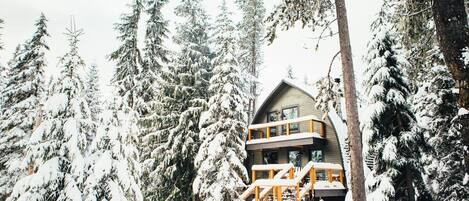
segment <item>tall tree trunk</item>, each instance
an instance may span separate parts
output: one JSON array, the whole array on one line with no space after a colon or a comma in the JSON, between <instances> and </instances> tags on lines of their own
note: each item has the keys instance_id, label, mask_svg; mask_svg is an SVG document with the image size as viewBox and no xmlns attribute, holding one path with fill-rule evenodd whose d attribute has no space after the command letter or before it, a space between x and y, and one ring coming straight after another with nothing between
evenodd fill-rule
<instances>
[{"instance_id":1,"label":"tall tree trunk","mask_svg":"<svg viewBox=\"0 0 469 201\"><path fill-rule=\"evenodd\" d=\"M463 57L464 48L469 48L469 33L467 14L465 9L464 0L433 0L432 10L435 23L437 38L447 66L457 84L459 91L458 103L460 107L469 110L469 64L464 64ZM464 156L466 172L469 173L469 121L461 129L462 137L462 141L466 147L465 150ZM469 52L469 49L465 50Z\"/></svg>"},{"instance_id":2,"label":"tall tree trunk","mask_svg":"<svg viewBox=\"0 0 469 201\"><path fill-rule=\"evenodd\" d=\"M346 109L347 127L349 140L351 173L351 186L354 201L362 201L366 200L364 181L363 159L361 134L359 128L359 123L357 106L357 102L355 82L351 49L348 26L346 9L344 0L335 0L337 18L339 34L341 58L344 82L344 86Z\"/></svg>"}]
</instances>

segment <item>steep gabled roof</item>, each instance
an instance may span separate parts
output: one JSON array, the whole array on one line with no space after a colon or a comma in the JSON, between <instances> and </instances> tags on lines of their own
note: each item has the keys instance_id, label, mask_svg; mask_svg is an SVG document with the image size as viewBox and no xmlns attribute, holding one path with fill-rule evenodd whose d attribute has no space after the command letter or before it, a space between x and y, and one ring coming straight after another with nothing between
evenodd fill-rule
<instances>
[{"instance_id":1,"label":"steep gabled roof","mask_svg":"<svg viewBox=\"0 0 469 201\"><path fill-rule=\"evenodd\" d=\"M287 87L292 87L297 89L301 91L307 95L314 100L316 98L314 98L317 94L313 87L311 86L307 86L303 84L298 83L293 80L289 79L282 79L276 87L271 92L265 99L261 105L257 110L255 115L251 123L255 122L255 121L263 115L260 111L264 111L265 109L269 104L281 91Z\"/></svg>"}]
</instances>

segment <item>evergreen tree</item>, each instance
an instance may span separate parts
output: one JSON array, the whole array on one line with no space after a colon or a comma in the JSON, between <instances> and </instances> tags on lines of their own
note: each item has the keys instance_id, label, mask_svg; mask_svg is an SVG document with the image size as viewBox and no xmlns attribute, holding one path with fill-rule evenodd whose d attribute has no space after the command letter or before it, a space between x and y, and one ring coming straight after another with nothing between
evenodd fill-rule
<instances>
[{"instance_id":1,"label":"evergreen tree","mask_svg":"<svg viewBox=\"0 0 469 201\"><path fill-rule=\"evenodd\" d=\"M0 94L3 91L5 86L8 72L8 68L1 63L0 64ZM2 102L3 97L0 97L0 116L1 114ZM2 50L4 49L3 44L0 38L0 50ZM2 29L3 19L0 18L0 29ZM1 32L0 34L0 37L2 36Z\"/></svg>"},{"instance_id":2,"label":"evergreen tree","mask_svg":"<svg viewBox=\"0 0 469 201\"><path fill-rule=\"evenodd\" d=\"M135 133L138 129L135 120L138 114L131 108L126 105L121 98L116 96L111 102L108 107L103 113L101 120L101 125L97 128L97 133L90 147L91 153L89 159L88 176L85 183L84 196L86 201L111 200L118 200L141 201L143 198L140 188L132 172L133 166L136 162L138 152L134 143L136 137Z\"/></svg>"},{"instance_id":3,"label":"evergreen tree","mask_svg":"<svg viewBox=\"0 0 469 201\"><path fill-rule=\"evenodd\" d=\"M28 143L25 163L34 166L33 171L27 176L21 179L16 183L13 191L8 200L82 200L82 192L85 176L85 163L86 137L92 126L91 115L84 94L84 84L78 71L84 70L84 62L78 53L78 37L82 34L82 30L76 30L73 25L72 28L67 30L67 35L69 42L69 51L59 60L59 64L62 68L60 75L53 87L53 93L46 101L44 107L44 118L41 124L34 131Z\"/></svg>"},{"instance_id":4,"label":"evergreen tree","mask_svg":"<svg viewBox=\"0 0 469 201\"><path fill-rule=\"evenodd\" d=\"M98 117L102 110L101 93L99 87L99 79L97 66L96 64L92 64L88 70L86 78L86 86L85 91L86 97L85 97L91 113L91 119L94 123L93 127L91 131L92 132L87 133L87 139L88 145L92 140L96 134L96 129L98 122ZM52 77L50 81L51 83L53 78Z\"/></svg>"},{"instance_id":5,"label":"evergreen tree","mask_svg":"<svg viewBox=\"0 0 469 201\"><path fill-rule=\"evenodd\" d=\"M115 25L115 29L119 32L119 36L116 38L123 43L117 48L117 50L111 53L110 60L117 62L117 68L114 74L113 81L118 87L119 96L123 97L130 107L134 108L141 97L138 96L138 88L141 84L138 79L139 75L142 71L142 60L140 51L138 47L138 25L143 7L141 0L132 0L133 3L129 5L131 13L122 15L121 20L122 22Z\"/></svg>"},{"instance_id":6,"label":"evergreen tree","mask_svg":"<svg viewBox=\"0 0 469 201\"><path fill-rule=\"evenodd\" d=\"M324 77L316 81L315 86L318 92L315 98L315 107L319 109L324 113L321 119L326 119L329 111L334 109L341 118L342 116L342 112L341 99L343 96L343 92L342 87L340 83L340 79L336 79L335 81L331 81L331 77Z\"/></svg>"},{"instance_id":7,"label":"evergreen tree","mask_svg":"<svg viewBox=\"0 0 469 201\"><path fill-rule=\"evenodd\" d=\"M248 86L250 94L249 102L247 106L248 122L252 120L255 111L257 107L256 105L257 97L259 96L258 91L258 79L260 68L263 62L263 56L262 47L264 43L264 32L265 27L264 20L266 11L262 0L235 0L243 14L242 20L239 25L241 33L240 44L240 57L239 62L245 72L249 75Z\"/></svg>"},{"instance_id":8,"label":"evergreen tree","mask_svg":"<svg viewBox=\"0 0 469 201\"><path fill-rule=\"evenodd\" d=\"M398 36L405 50L405 55L407 59L411 64L404 69L409 78L409 83L412 91L416 91L420 83L429 80L425 77L428 73L428 69L432 68L439 59L431 56L433 53L432 49L437 45L434 24L430 7L432 3L431 1L412 0L406 1L397 1L393 0L392 3L396 9L391 13L392 17L389 22L396 24L396 30L399 34Z\"/></svg>"},{"instance_id":9,"label":"evergreen tree","mask_svg":"<svg viewBox=\"0 0 469 201\"><path fill-rule=\"evenodd\" d=\"M195 159L195 165L197 169L197 175L194 182L193 189L196 196L201 200L211 200L215 201L228 200L236 200L239 196L236 189L243 186L248 177L243 162L246 157L244 145L246 123L246 115L243 111L247 98L243 84L242 70L237 60L237 52L235 32L235 28L231 19L231 13L227 10L226 1L223 1L216 22L214 41L216 45L215 50L216 57L212 60L214 74L210 81L210 89L212 96L209 101L209 110L203 113L199 124L201 129L200 136L202 143Z\"/></svg>"},{"instance_id":10,"label":"evergreen tree","mask_svg":"<svg viewBox=\"0 0 469 201\"><path fill-rule=\"evenodd\" d=\"M24 150L28 140L32 133L40 101L44 91L44 69L46 65L45 60L45 53L49 48L45 41L49 35L47 31L47 20L42 13L36 24L36 30L32 38L20 47L22 48L17 48L13 58L10 63L10 72L4 89L1 94L3 104L1 109L0 124L0 199L4 200L11 192L15 183L21 176L26 175L25 167L21 161L24 156Z\"/></svg>"},{"instance_id":11,"label":"evergreen tree","mask_svg":"<svg viewBox=\"0 0 469 201\"><path fill-rule=\"evenodd\" d=\"M134 0L132 4L130 4L131 12L122 16L121 19L122 22L116 25L116 29L120 34L118 38L123 44L115 51L111 55L111 60L114 60L118 64L112 82L116 86L118 95L124 103L126 108L130 108L139 115L131 116L132 120L128 120L137 122L141 111L143 101L141 93L143 84L141 79L142 77L144 65L138 45L138 25L141 13L144 6L142 0ZM140 155L138 150L132 150L136 152L132 156L132 160L128 161L130 176L139 188L140 190L140 178L141 174ZM139 129L132 128L132 134L129 138L128 144L134 146L138 144Z\"/></svg>"},{"instance_id":12,"label":"evergreen tree","mask_svg":"<svg viewBox=\"0 0 469 201\"><path fill-rule=\"evenodd\" d=\"M290 64L287 68L286 75L285 77L289 79L295 80L296 79L298 78L296 77L294 71L293 73L293 69L291 65Z\"/></svg>"},{"instance_id":13,"label":"evergreen tree","mask_svg":"<svg viewBox=\"0 0 469 201\"><path fill-rule=\"evenodd\" d=\"M5 84L4 82L6 78L5 71L6 73L6 69L0 62L0 92L3 91L4 84ZM1 38L2 34L0 32L0 50L1 50L5 49L3 48L3 44L1 40ZM2 28L3 21L4 20L0 18L0 31L3 27ZM1 105L1 100L0 102L0 107Z\"/></svg>"},{"instance_id":14,"label":"evergreen tree","mask_svg":"<svg viewBox=\"0 0 469 201\"><path fill-rule=\"evenodd\" d=\"M426 190L422 177L422 168L420 162L420 149L423 143L422 135L415 129L415 118L407 103L409 95L409 87L402 70L408 63L398 48L393 28L388 24L388 9L386 3L378 18L372 25L373 38L368 44L368 54L365 58L369 65L365 72L365 89L368 100L367 114L363 123L363 140L368 144L364 150L367 155L373 156L374 162L372 170L366 181L369 200L431 200Z\"/></svg>"},{"instance_id":15,"label":"evergreen tree","mask_svg":"<svg viewBox=\"0 0 469 201\"><path fill-rule=\"evenodd\" d=\"M172 77L165 87L170 89L165 89L163 93L171 92L170 99L173 100L164 106L171 109L171 114L176 114L178 119L178 124L174 127L170 129L167 141L161 148L160 156L155 175L159 175L156 184L158 191L157 200L184 200L189 199L192 195L192 183L195 177L196 173L194 166L194 158L200 145L198 124L200 116L207 106L209 80L211 76L210 61L210 52L208 46L208 29L207 16L205 12L201 7L200 0L184 0L176 8L176 14L185 19L177 28L177 33L174 40L180 47L173 64L175 66L168 69Z\"/></svg>"},{"instance_id":16,"label":"evergreen tree","mask_svg":"<svg viewBox=\"0 0 469 201\"><path fill-rule=\"evenodd\" d=\"M143 171L142 178L142 189L147 199L151 200L156 193L153 189L153 185L157 177L149 174L155 171L157 165L155 151L159 144L159 140L161 126L166 117L164 111L167 108L162 107L162 103L160 89L164 80L161 79L163 71L163 67L167 64L169 51L162 44L167 37L168 29L167 30L168 22L163 17L162 8L167 2L167 0L152 0L147 2L149 8L145 11L149 16L147 23L144 52L144 69L141 74L141 88L140 92L142 99L140 109L139 125L141 130L140 151Z\"/></svg>"},{"instance_id":17,"label":"evergreen tree","mask_svg":"<svg viewBox=\"0 0 469 201\"><path fill-rule=\"evenodd\" d=\"M452 91L455 87L455 83L448 71L444 66L436 66L429 71L429 76L434 78L423 83L415 97L417 105L414 109L416 112L419 125L423 130L425 139L429 144L431 149L425 158L427 179L428 186L430 186L435 200L465 200L469 199L469 186L465 185L462 179L465 173L462 154L463 150L463 145L460 140L461 136L457 129L459 118L454 119L457 115L458 110L457 103L457 95Z\"/></svg>"},{"instance_id":18,"label":"evergreen tree","mask_svg":"<svg viewBox=\"0 0 469 201\"><path fill-rule=\"evenodd\" d=\"M98 117L102 110L101 92L99 86L99 79L98 68L96 64L92 64L88 70L86 80L86 99L89 106L89 108L91 112L91 116L92 120L96 122L98 121Z\"/></svg>"}]
</instances>

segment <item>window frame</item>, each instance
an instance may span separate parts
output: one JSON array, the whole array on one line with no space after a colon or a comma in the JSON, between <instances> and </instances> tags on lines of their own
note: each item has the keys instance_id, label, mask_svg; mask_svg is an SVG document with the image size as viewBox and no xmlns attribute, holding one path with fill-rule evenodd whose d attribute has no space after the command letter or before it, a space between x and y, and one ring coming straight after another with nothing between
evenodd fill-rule
<instances>
[{"instance_id":1,"label":"window frame","mask_svg":"<svg viewBox=\"0 0 469 201\"><path fill-rule=\"evenodd\" d=\"M283 119L284 115L284 110L286 110L296 108L297 112L297 116L294 118L299 118L300 116L300 108L298 104L294 105L291 105L282 107L280 113L280 118L281 120L285 120L287 119ZM290 125L290 134L293 133L300 133L300 125L299 123L295 123ZM286 128L285 126L281 126L282 130L281 131L282 134L286 134ZM292 125L296 125L297 129L292 129Z\"/></svg>"},{"instance_id":2,"label":"window frame","mask_svg":"<svg viewBox=\"0 0 469 201\"><path fill-rule=\"evenodd\" d=\"M271 120L270 122L270 118L269 118L271 114L274 114L277 119L277 120L275 121L279 121L278 118L279 118L278 111L276 110L268 112L267 111L266 120L267 118L267 123L272 122ZM270 129L270 135L271 137L279 135L278 134L278 127L276 126L277 127L272 127L268 128Z\"/></svg>"}]
</instances>

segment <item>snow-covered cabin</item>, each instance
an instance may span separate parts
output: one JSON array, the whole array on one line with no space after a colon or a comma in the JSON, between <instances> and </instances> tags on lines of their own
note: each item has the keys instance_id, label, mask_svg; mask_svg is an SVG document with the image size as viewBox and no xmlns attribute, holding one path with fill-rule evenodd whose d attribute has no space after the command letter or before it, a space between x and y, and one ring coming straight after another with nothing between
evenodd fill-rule
<instances>
[{"instance_id":1,"label":"snow-covered cabin","mask_svg":"<svg viewBox=\"0 0 469 201\"><path fill-rule=\"evenodd\" d=\"M344 123L334 111L330 112L326 115L315 107L314 91L312 86L305 86L290 80L282 80L261 105L255 115L251 124L248 129L248 137L245 145L248 155L245 165L250 174L251 182L241 196L242 199L262 200L268 197L277 199L290 200L322 200L329 201L344 200L347 192L347 185L345 173L348 166L344 149L346 131Z\"/></svg>"}]
</instances>

